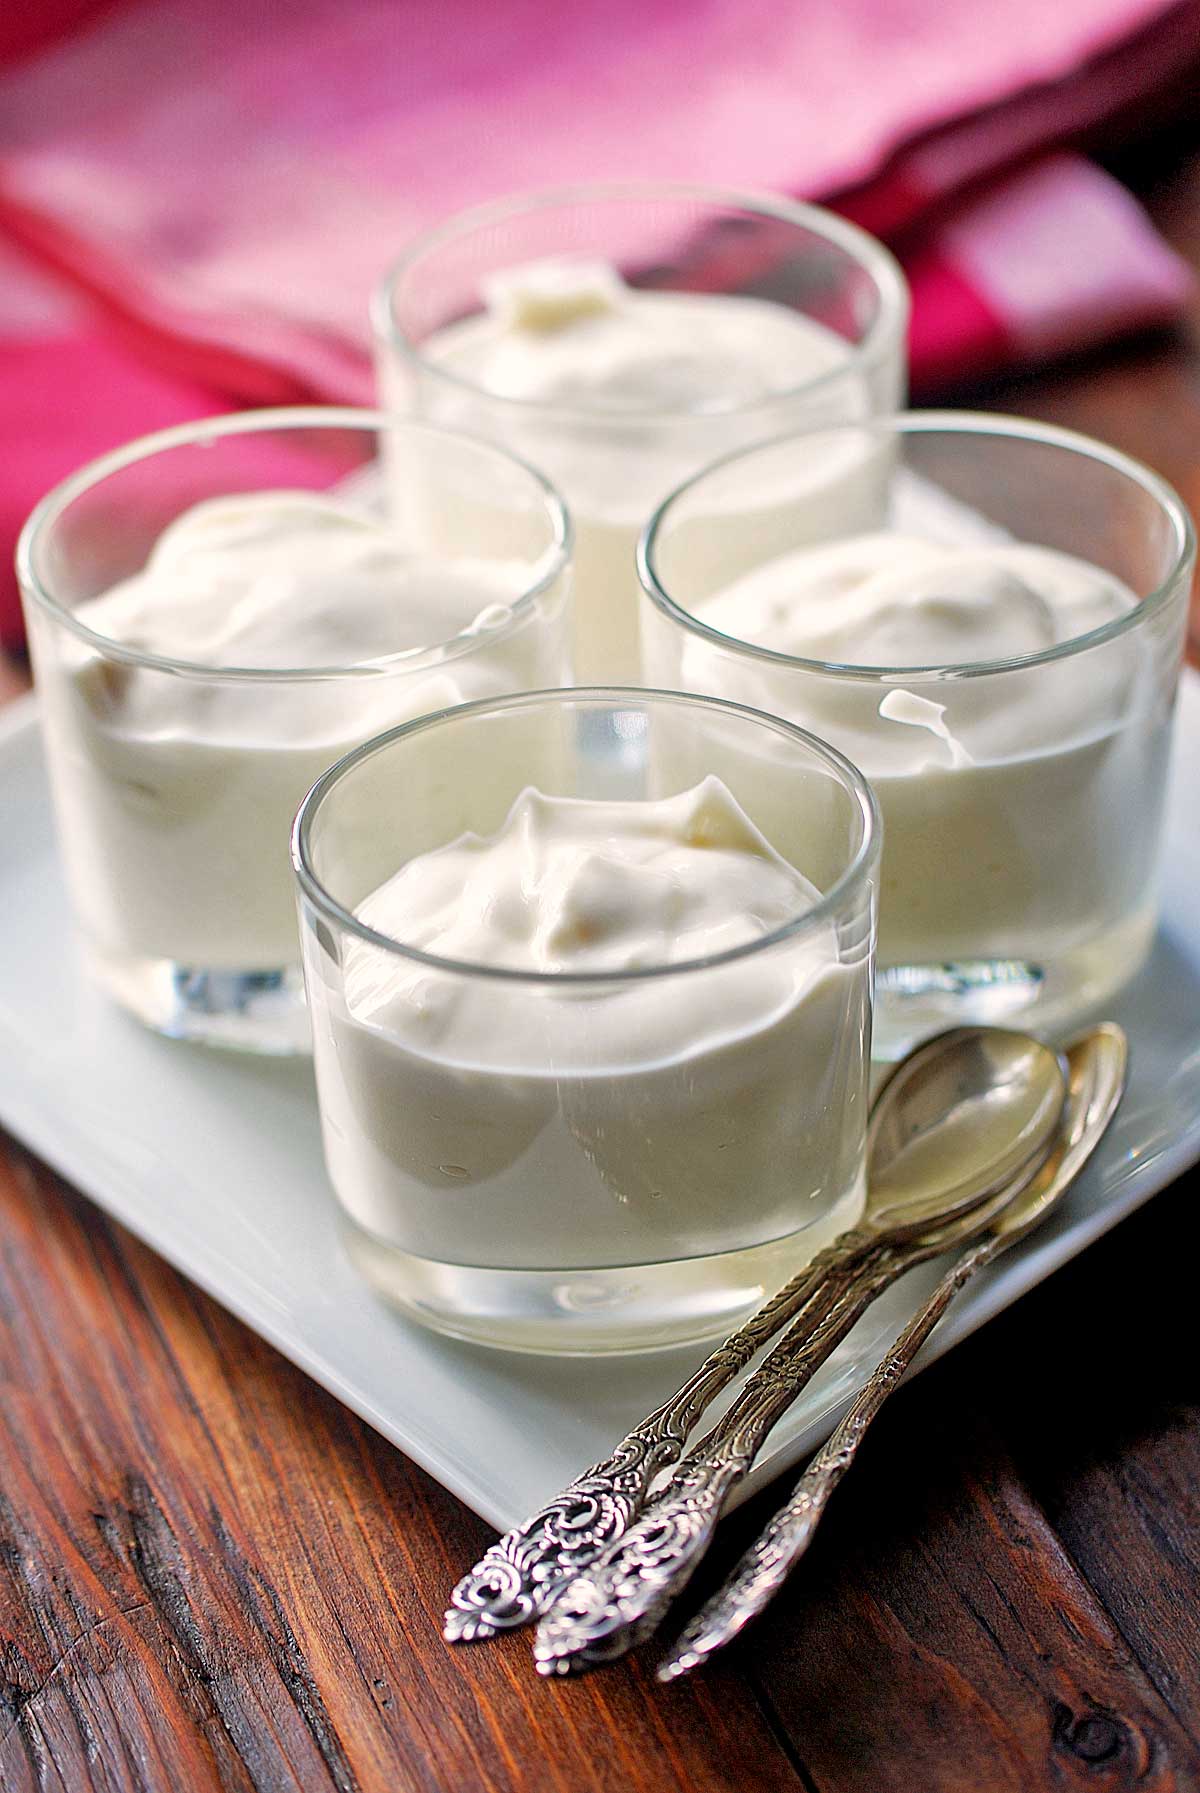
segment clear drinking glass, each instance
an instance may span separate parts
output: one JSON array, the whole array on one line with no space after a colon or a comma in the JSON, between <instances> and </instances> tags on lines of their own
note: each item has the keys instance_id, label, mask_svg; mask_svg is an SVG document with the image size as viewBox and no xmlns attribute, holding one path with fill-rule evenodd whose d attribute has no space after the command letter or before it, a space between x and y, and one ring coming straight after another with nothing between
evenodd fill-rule
<instances>
[{"instance_id":1,"label":"clear drinking glass","mask_svg":"<svg viewBox=\"0 0 1200 1793\"><path fill-rule=\"evenodd\" d=\"M566 1353L639 1349L719 1332L857 1215L862 1192L878 832L874 802L861 776L833 750L790 725L725 703L641 690L582 689L476 703L396 729L357 749L319 780L298 814L292 847L326 1156L353 1258L379 1289L428 1326L495 1346ZM355 911L407 861L470 832L492 835L527 786L550 796L639 800L689 790L710 773L722 779L753 822L770 821L772 845L817 887L813 904L770 934L703 959L624 972L539 972L440 958L364 925Z\"/></svg>"},{"instance_id":2,"label":"clear drinking glass","mask_svg":"<svg viewBox=\"0 0 1200 1793\"><path fill-rule=\"evenodd\" d=\"M576 529L575 603L575 675L584 682L638 682L636 540L652 509L678 483L720 454L791 428L888 412L904 401L907 288L895 261L876 240L826 211L780 198L697 187L645 184L587 186L531 193L465 212L413 242L373 295L373 314L382 402L396 410L471 429L513 448L553 479L570 506ZM607 263L641 293L745 298L770 301L793 319L804 370L797 378L780 362L777 386L748 400L730 401L730 370L713 371L711 391L665 403L641 389L589 391L594 371L582 365L578 393L567 403L509 396L463 371L463 351L482 314L484 289L496 275L561 258ZM674 333L662 359L688 356L687 328Z\"/></svg>"},{"instance_id":3,"label":"clear drinking glass","mask_svg":"<svg viewBox=\"0 0 1200 1793\"><path fill-rule=\"evenodd\" d=\"M1154 931L1164 784L1194 549L1189 520L1177 496L1147 469L1100 443L1031 421L962 413L916 414L781 439L719 462L666 500L640 545L645 673L650 681L746 702L818 731L852 757L873 784L884 821L875 1038L877 1052L892 1056L918 1036L961 1021L1016 1022L1056 1032L1107 1000L1141 965ZM707 607L732 582L791 552L882 528L967 547L1016 540L1072 554L1124 583L1137 601L1100 627L1024 657L975 663L890 667L803 660L736 637L705 620Z\"/></svg>"},{"instance_id":4,"label":"clear drinking glass","mask_svg":"<svg viewBox=\"0 0 1200 1793\"><path fill-rule=\"evenodd\" d=\"M309 1050L287 840L296 806L316 777L354 744L389 724L466 699L560 682L569 676L569 525L561 501L541 477L493 445L366 411L313 408L229 416L147 437L86 467L47 496L25 525L18 558L61 843L77 920L93 971L116 998L151 1027L175 1036L272 1053ZM357 664L288 665L217 667L163 656L90 627L88 604L142 569L164 528L204 499L275 490L321 493L382 517L432 572L464 555L499 571L517 599L471 630Z\"/></svg>"}]
</instances>

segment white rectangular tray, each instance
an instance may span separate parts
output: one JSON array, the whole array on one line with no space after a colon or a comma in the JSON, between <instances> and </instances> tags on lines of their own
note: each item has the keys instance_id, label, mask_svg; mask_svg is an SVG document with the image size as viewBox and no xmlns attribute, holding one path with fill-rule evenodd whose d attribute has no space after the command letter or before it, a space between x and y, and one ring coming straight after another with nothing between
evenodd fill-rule
<instances>
[{"instance_id":1,"label":"white rectangular tray","mask_svg":"<svg viewBox=\"0 0 1200 1793\"><path fill-rule=\"evenodd\" d=\"M310 1070L303 1064L244 1060L154 1038L100 997L79 974L58 865L33 699L0 715L0 1120L34 1150L498 1527L514 1523L590 1462L673 1388L702 1353L695 1350L590 1362L509 1356L440 1339L399 1318L365 1289L341 1254L321 1156ZM1200 1155L1200 679L1188 672L1182 687L1161 931L1151 963L1114 1011L1132 1035L1131 1087L1113 1130L1055 1222L964 1294L931 1341L925 1362L950 1347L1129 1213ZM864 1370L934 1277L933 1269L915 1274L867 1316L776 1432L749 1485L756 1486L801 1456L827 1433Z\"/></svg>"}]
</instances>

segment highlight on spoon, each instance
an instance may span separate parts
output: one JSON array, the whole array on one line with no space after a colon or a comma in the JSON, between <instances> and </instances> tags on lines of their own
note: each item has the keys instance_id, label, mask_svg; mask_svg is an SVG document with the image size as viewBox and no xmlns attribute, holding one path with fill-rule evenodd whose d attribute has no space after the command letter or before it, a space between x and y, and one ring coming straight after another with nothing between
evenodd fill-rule
<instances>
[{"instance_id":1,"label":"highlight on spoon","mask_svg":"<svg viewBox=\"0 0 1200 1793\"><path fill-rule=\"evenodd\" d=\"M878 1094L868 1129L871 1217L876 1226L921 1212L923 1201L929 1200L929 1219L950 1218L958 1195L965 1205L1007 1185L1050 1150L1067 1094L1066 1070L1057 1053L1034 1037L1001 1028L965 1027L944 1032L921 1045L896 1067Z\"/></svg>"}]
</instances>

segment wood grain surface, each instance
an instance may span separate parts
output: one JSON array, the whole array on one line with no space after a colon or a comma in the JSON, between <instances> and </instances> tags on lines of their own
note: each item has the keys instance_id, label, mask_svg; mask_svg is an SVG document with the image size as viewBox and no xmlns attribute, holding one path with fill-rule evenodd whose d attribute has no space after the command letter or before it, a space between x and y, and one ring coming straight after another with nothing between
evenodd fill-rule
<instances>
[{"instance_id":1,"label":"wood grain surface","mask_svg":"<svg viewBox=\"0 0 1200 1793\"><path fill-rule=\"evenodd\" d=\"M443 1594L487 1542L487 1528L445 1491L11 1141L0 1138L0 1787L7 1793L286 1793L542 1793L1014 1793L1200 1790L1200 1374L1191 1240L1200 1176L1193 1173L926 1374L884 1412L804 1566L757 1628L703 1674L665 1690L651 1680L652 1654L572 1684L538 1681L523 1638L452 1652L439 1639ZM1193 325L972 396L975 402L1055 419L1100 435L1155 465L1200 511L1200 311ZM1160 145L1130 164L1164 230L1200 267L1200 155ZM776 1502L771 1490L733 1519L696 1593L700 1598Z\"/></svg>"}]
</instances>

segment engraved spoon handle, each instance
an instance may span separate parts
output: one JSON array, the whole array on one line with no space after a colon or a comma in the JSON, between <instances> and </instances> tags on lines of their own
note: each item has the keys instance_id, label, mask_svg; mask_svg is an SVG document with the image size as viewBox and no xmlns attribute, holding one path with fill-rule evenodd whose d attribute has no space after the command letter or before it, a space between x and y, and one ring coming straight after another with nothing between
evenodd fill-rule
<instances>
[{"instance_id":1,"label":"engraved spoon handle","mask_svg":"<svg viewBox=\"0 0 1200 1793\"><path fill-rule=\"evenodd\" d=\"M708 1546L731 1489L744 1477L768 1432L869 1305L900 1274L934 1254L938 1247L922 1243L875 1258L851 1281L814 1331L805 1312L752 1376L722 1420L676 1465L665 1487L633 1523L563 1587L539 1624L534 1650L539 1673L565 1674L615 1659L651 1633L668 1606L686 1584Z\"/></svg>"},{"instance_id":2,"label":"engraved spoon handle","mask_svg":"<svg viewBox=\"0 0 1200 1793\"><path fill-rule=\"evenodd\" d=\"M839 1425L803 1474L794 1492L739 1561L728 1580L687 1625L657 1672L660 1680L669 1680L684 1674L734 1638L767 1605L807 1549L835 1488L851 1465L871 1423L958 1292L1003 1248L1005 1241L993 1236L978 1243L944 1275L929 1299L899 1335Z\"/></svg>"},{"instance_id":3,"label":"engraved spoon handle","mask_svg":"<svg viewBox=\"0 0 1200 1793\"><path fill-rule=\"evenodd\" d=\"M785 1285L706 1358L697 1371L638 1430L653 1427L678 1440L679 1450L703 1413L766 1343L799 1315L797 1323L805 1335L814 1330L854 1280L864 1265L889 1249L868 1229L855 1229L844 1233Z\"/></svg>"},{"instance_id":4,"label":"engraved spoon handle","mask_svg":"<svg viewBox=\"0 0 1200 1793\"><path fill-rule=\"evenodd\" d=\"M803 1312L805 1329L814 1328L850 1283L862 1263L883 1250L877 1235L866 1229L850 1229L820 1253L711 1354L677 1392L630 1431L607 1458L586 1470L536 1513L498 1539L454 1589L444 1622L444 1636L448 1642L478 1641L526 1624L548 1610L560 1588L621 1536L643 1508L653 1479L681 1456L688 1434L711 1402L783 1326Z\"/></svg>"}]
</instances>

